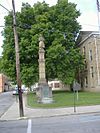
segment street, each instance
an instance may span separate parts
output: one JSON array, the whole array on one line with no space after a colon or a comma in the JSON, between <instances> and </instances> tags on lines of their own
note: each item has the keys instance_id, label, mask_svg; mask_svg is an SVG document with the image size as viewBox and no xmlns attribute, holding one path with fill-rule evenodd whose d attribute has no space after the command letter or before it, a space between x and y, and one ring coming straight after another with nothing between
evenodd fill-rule
<instances>
[{"instance_id":1,"label":"street","mask_svg":"<svg viewBox=\"0 0 100 133\"><path fill-rule=\"evenodd\" d=\"M22 120L17 119L13 120L1 120L0 123L0 133L35 133L85 133L100 133L100 113L98 112L99 113L82 114L78 115L78 114L62 116L47 117L41 118L31 118L31 114L29 118L30 119L26 119L26 118ZM1 94L0 95L0 116L8 110L8 109L13 103L16 99L16 96L14 96L13 97L12 92L6 92ZM13 113L15 113L14 111L13 109Z\"/></svg>"},{"instance_id":2,"label":"street","mask_svg":"<svg viewBox=\"0 0 100 133\"><path fill-rule=\"evenodd\" d=\"M73 115L58 117L42 118L37 118L26 120L9 121L0 121L0 133L31 133L35 132L33 133L85 133L100 133L100 114L87 114L85 115Z\"/></svg>"},{"instance_id":3,"label":"street","mask_svg":"<svg viewBox=\"0 0 100 133\"><path fill-rule=\"evenodd\" d=\"M2 114L5 113L5 112L12 104L15 100L15 96L12 95L12 92L3 92L5 93L1 93L0 96L0 118Z\"/></svg>"}]
</instances>

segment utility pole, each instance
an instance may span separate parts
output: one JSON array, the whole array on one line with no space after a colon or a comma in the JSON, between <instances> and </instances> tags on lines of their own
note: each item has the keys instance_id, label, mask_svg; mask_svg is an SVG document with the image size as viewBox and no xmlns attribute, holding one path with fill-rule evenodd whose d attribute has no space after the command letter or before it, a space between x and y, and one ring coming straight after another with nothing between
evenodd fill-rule
<instances>
[{"instance_id":1,"label":"utility pole","mask_svg":"<svg viewBox=\"0 0 100 133\"><path fill-rule=\"evenodd\" d=\"M14 0L12 0L13 14L13 26L14 34L15 42L15 46L16 60L16 74L17 78L16 76L17 80L18 89L19 99L19 109L20 117L23 117L24 116L23 105L22 91L21 88L21 83L20 70L20 65L19 52L18 36L16 26L16 20L15 7Z\"/></svg>"}]
</instances>

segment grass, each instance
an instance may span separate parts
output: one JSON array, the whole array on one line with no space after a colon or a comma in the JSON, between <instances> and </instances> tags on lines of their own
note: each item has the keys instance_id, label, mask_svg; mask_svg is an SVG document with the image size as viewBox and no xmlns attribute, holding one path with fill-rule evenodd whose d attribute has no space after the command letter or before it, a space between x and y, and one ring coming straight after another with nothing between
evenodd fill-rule
<instances>
[{"instance_id":1,"label":"grass","mask_svg":"<svg viewBox=\"0 0 100 133\"><path fill-rule=\"evenodd\" d=\"M28 106L32 107L33 108L50 108L65 107L72 107L74 103L74 93L72 92L60 91L56 91L54 92L53 93L53 99L55 101L51 104L41 104L37 102L37 99L35 94L31 93L30 92L27 96L27 102ZM78 95L78 99L77 101L77 96L75 93L76 101L75 99L76 103L76 106L80 106L93 105L99 105L100 103L100 93L96 92L98 93L94 92L79 92Z\"/></svg>"}]
</instances>

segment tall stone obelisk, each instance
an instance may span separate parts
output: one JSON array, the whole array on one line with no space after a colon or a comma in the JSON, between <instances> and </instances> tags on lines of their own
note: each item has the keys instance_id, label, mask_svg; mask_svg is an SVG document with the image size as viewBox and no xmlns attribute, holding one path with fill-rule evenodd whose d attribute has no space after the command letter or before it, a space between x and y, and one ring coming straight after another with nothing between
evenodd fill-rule
<instances>
[{"instance_id":1,"label":"tall stone obelisk","mask_svg":"<svg viewBox=\"0 0 100 133\"><path fill-rule=\"evenodd\" d=\"M39 63L39 87L37 92L38 98L38 102L43 103L52 103L53 99L52 101L52 89L49 87L47 82L46 81L45 65L45 52L44 47L45 49L44 39L42 35L39 37L39 61L38 59Z\"/></svg>"},{"instance_id":2,"label":"tall stone obelisk","mask_svg":"<svg viewBox=\"0 0 100 133\"><path fill-rule=\"evenodd\" d=\"M45 84L46 82L45 68L45 59L44 54L45 56L45 52L44 47L45 49L44 38L43 39L42 34L39 38L39 84Z\"/></svg>"}]
</instances>

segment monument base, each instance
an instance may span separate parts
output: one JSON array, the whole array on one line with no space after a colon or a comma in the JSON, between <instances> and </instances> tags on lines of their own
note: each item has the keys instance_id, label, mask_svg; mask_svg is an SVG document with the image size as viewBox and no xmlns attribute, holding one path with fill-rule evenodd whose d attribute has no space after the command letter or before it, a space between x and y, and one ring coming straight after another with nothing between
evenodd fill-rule
<instances>
[{"instance_id":1,"label":"monument base","mask_svg":"<svg viewBox=\"0 0 100 133\"><path fill-rule=\"evenodd\" d=\"M36 92L36 94L38 98L38 103L48 104L53 102L52 95L52 88L49 87L48 84L39 84L39 86Z\"/></svg>"},{"instance_id":2,"label":"monument base","mask_svg":"<svg viewBox=\"0 0 100 133\"><path fill-rule=\"evenodd\" d=\"M41 98L41 103L45 104L49 104L53 102L53 99L51 98L43 98L42 100Z\"/></svg>"}]
</instances>

